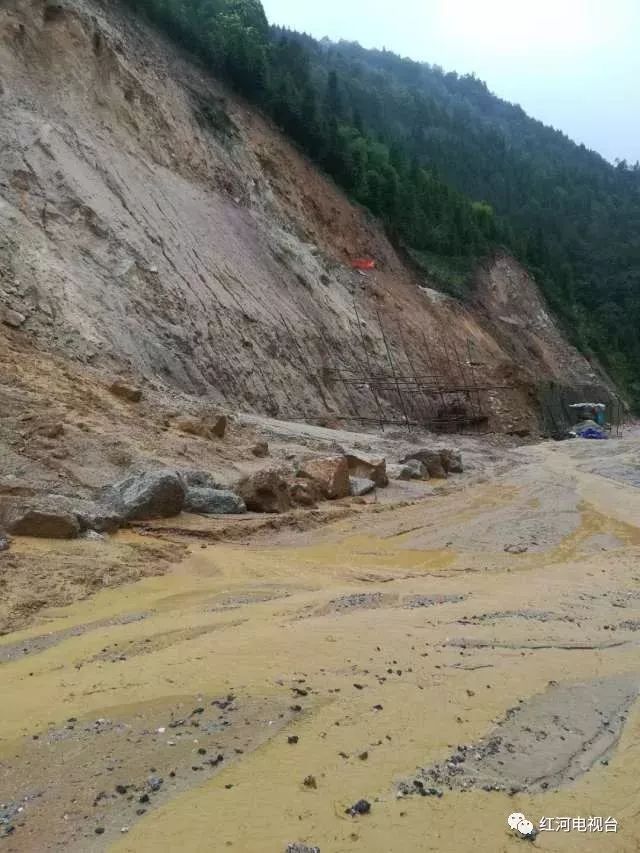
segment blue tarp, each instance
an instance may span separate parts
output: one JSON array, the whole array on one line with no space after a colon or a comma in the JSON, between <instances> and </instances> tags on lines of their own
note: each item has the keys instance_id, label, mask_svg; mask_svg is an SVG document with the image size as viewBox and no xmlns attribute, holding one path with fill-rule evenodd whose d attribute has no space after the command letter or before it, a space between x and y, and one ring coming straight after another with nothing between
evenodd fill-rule
<instances>
[{"instance_id":1,"label":"blue tarp","mask_svg":"<svg viewBox=\"0 0 640 853\"><path fill-rule=\"evenodd\" d=\"M593 427L589 427L580 433L580 437L586 439L606 440L609 436L603 430Z\"/></svg>"}]
</instances>

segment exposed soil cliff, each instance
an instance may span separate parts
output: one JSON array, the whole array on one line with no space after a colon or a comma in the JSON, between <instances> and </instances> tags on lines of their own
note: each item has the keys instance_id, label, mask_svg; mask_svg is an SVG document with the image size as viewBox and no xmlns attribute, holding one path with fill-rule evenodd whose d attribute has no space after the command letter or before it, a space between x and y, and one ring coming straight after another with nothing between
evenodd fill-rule
<instances>
[{"instance_id":1,"label":"exposed soil cliff","mask_svg":"<svg viewBox=\"0 0 640 853\"><path fill-rule=\"evenodd\" d=\"M101 371L126 371L162 388L206 397L209 401L284 416L377 415L371 390L334 381L329 369L353 369L369 360L370 373L390 373L378 311L398 373L440 374L451 384L462 384L469 360L475 364L473 383L517 387L494 391L488 404L495 429L513 429L532 419L527 392L536 380L589 381L590 365L564 341L530 277L512 259L500 256L479 272L475 304L467 307L434 291L403 264L377 224L350 202L267 123L183 57L161 37L117 8L91 0L4 0L0 15L0 297L5 323L0 334L24 362L41 350ZM376 258L377 272L365 278L351 270L350 260L363 254ZM398 396L388 392L380 402L388 411L399 408Z\"/></svg>"}]
</instances>

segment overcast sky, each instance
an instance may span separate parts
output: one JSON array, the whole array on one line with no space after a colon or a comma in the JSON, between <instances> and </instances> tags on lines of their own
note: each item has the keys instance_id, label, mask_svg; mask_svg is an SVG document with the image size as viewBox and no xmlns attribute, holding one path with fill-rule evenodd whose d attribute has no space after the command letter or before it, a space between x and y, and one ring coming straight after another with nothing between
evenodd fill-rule
<instances>
[{"instance_id":1,"label":"overcast sky","mask_svg":"<svg viewBox=\"0 0 640 853\"><path fill-rule=\"evenodd\" d=\"M406 56L461 73L475 72L499 96L521 106L531 115L559 129L611 160L618 157L634 162L640 159L640 0L392 0L262 0L270 21L317 36L358 41L365 47L384 47Z\"/></svg>"}]
</instances>

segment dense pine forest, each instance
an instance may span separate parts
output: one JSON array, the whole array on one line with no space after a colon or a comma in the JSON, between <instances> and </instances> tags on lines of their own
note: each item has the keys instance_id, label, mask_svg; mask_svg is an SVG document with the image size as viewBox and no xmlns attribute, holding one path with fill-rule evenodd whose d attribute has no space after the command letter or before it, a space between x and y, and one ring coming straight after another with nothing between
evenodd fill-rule
<instances>
[{"instance_id":1,"label":"dense pine forest","mask_svg":"<svg viewBox=\"0 0 640 853\"><path fill-rule=\"evenodd\" d=\"M269 26L260 0L123 0L130 7L144 15L261 109L351 196L383 221L390 235L443 287L464 299L473 264L499 246L509 249L531 270L573 341L586 353L598 356L636 406L640 406L640 166L619 162L615 166L560 133L527 116L522 109L495 97L481 80L401 58L389 52L365 50L357 44L320 42L304 35Z\"/></svg>"}]
</instances>

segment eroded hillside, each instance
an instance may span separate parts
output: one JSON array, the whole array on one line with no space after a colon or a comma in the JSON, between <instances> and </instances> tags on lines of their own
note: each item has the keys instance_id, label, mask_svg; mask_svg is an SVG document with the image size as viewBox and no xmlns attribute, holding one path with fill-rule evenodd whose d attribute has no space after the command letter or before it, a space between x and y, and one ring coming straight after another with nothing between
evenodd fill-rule
<instances>
[{"instance_id":1,"label":"eroded hillside","mask_svg":"<svg viewBox=\"0 0 640 853\"><path fill-rule=\"evenodd\" d=\"M439 376L453 385L462 383L453 351L475 364L473 382L498 387L489 399L494 429L513 429L532 423L531 392L534 381L552 377L568 383L589 382L593 368L564 341L528 274L508 257L499 257L479 271L474 302L467 307L436 292L402 262L376 223L313 168L272 126L186 60L156 34L116 8L88 0L8 0L0 10L0 290L5 321L2 346L11 348L19 366L38 349L104 373L128 372L158 387L203 396L212 402L284 416L377 415L369 389L337 383L331 369L354 369L368 359L371 372L390 373L378 312L397 369ZM363 278L351 269L350 261L363 255L375 258L378 271ZM396 395L383 393L382 405L391 410L400 406Z\"/></svg>"}]
</instances>

